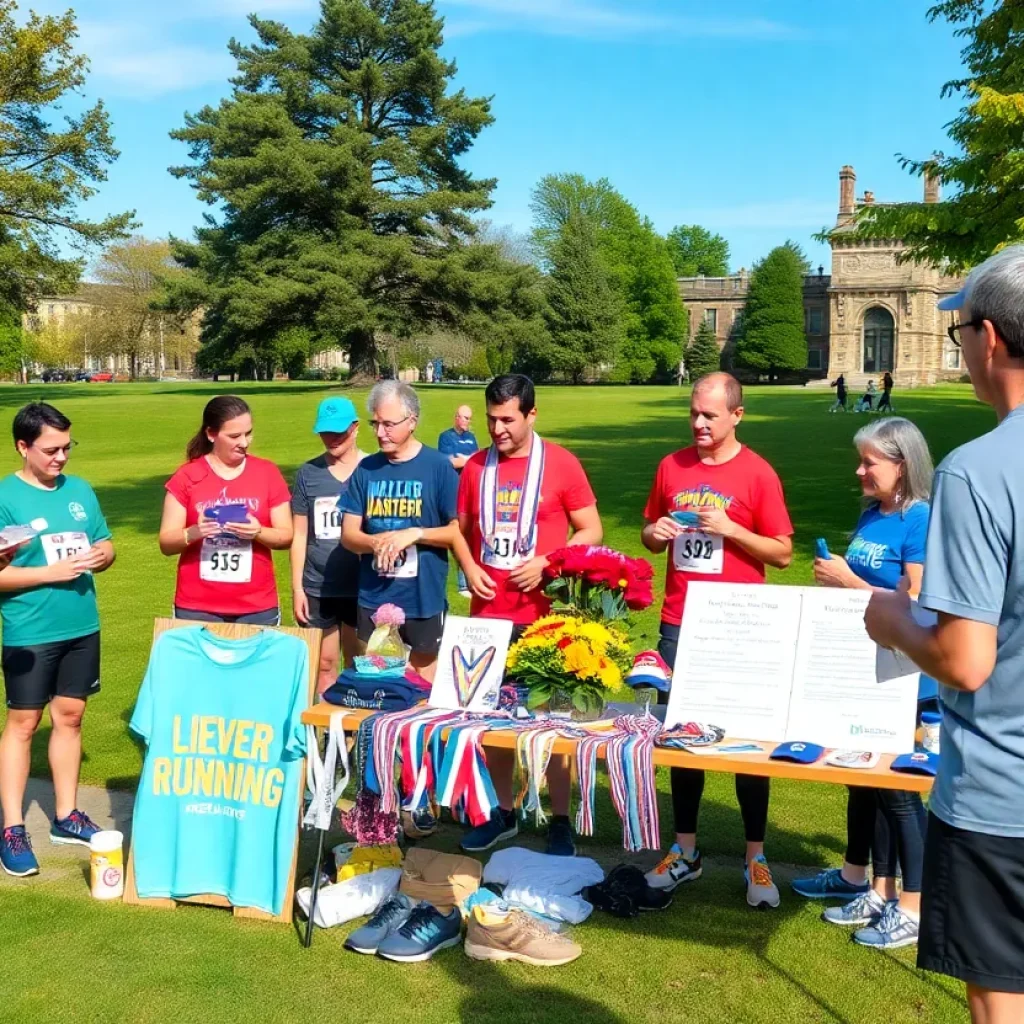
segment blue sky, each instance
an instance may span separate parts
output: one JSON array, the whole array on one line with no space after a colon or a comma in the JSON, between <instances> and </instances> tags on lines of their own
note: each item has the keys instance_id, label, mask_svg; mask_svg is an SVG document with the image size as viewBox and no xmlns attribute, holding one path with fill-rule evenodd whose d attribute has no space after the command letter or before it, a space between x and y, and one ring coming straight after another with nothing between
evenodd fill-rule
<instances>
[{"instance_id":1,"label":"blue sky","mask_svg":"<svg viewBox=\"0 0 1024 1024\"><path fill-rule=\"evenodd\" d=\"M734 270L751 263L787 238L793 238L828 269L828 250L811 241L810 234L835 219L840 165L856 166L858 194L870 188L880 201L917 199L922 184L898 168L896 152L922 157L949 145L943 127L956 112L957 102L939 99L940 85L960 72L959 45L946 24L926 22L926 0L445 0L436 3L446 20L446 52L459 63L458 85L474 95L493 95L496 123L481 135L467 162L475 173L500 179L490 220L528 230L530 189L546 172L571 171L608 179L664 232L679 223L699 223L729 238ZM301 30L313 25L318 0L181 0L159 4L138 0L78 0L81 45L94 62L86 94L106 99L121 155L90 208L96 213L135 208L146 236L189 235L203 212L187 184L171 178L166 167L186 161L185 149L167 136L191 112L224 96L233 65L225 47L229 37L251 38L246 16L252 10ZM22 8L61 11L68 1L39 0Z\"/></svg>"}]
</instances>

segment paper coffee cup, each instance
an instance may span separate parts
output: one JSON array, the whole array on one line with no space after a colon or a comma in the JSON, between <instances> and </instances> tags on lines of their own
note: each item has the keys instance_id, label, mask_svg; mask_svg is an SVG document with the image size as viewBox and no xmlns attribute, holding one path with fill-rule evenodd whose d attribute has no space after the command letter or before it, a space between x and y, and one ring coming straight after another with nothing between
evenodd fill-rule
<instances>
[{"instance_id":1,"label":"paper coffee cup","mask_svg":"<svg viewBox=\"0 0 1024 1024\"><path fill-rule=\"evenodd\" d=\"M90 842L91 892L94 898L105 900L122 898L124 888L123 857L123 833L115 830L108 830L95 833Z\"/></svg>"}]
</instances>

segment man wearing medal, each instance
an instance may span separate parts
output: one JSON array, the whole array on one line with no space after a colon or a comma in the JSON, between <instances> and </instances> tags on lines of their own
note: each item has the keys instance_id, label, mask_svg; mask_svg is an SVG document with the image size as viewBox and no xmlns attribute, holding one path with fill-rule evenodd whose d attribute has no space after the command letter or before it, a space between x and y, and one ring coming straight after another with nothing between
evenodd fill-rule
<instances>
[{"instance_id":1,"label":"man wearing medal","mask_svg":"<svg viewBox=\"0 0 1024 1024\"><path fill-rule=\"evenodd\" d=\"M513 641L531 624L549 612L550 603L541 590L547 554L567 544L598 545L602 538L602 527L593 490L578 459L563 447L541 439L534 431L536 415L534 382L521 374L508 374L492 379L485 392L491 447L470 457L460 479L458 503L459 524L480 573L474 580L470 615L510 620L515 624ZM513 792L514 750L488 750L490 772L500 804L488 822L466 834L462 842L463 850L479 852L517 834ZM569 818L570 772L565 757L552 759L547 776L553 813L546 852L569 856L576 852Z\"/></svg>"}]
</instances>

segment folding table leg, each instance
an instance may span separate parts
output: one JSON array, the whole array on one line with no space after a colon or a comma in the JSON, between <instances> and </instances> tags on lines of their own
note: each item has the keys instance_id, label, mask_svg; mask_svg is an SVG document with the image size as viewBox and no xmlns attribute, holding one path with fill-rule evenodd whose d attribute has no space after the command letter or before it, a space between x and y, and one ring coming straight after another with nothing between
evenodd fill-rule
<instances>
[{"instance_id":1,"label":"folding table leg","mask_svg":"<svg viewBox=\"0 0 1024 1024\"><path fill-rule=\"evenodd\" d=\"M308 949L311 945L320 884L322 863L323 863L325 839L327 833L327 829L319 829L317 853L311 883L311 891L309 911L303 945Z\"/></svg>"}]
</instances>

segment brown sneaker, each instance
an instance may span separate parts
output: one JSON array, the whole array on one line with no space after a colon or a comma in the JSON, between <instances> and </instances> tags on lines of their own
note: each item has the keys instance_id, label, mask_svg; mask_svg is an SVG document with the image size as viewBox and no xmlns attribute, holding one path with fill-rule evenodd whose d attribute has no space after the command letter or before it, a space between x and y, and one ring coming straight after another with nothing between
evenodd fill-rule
<instances>
[{"instance_id":1,"label":"brown sneaker","mask_svg":"<svg viewBox=\"0 0 1024 1024\"><path fill-rule=\"evenodd\" d=\"M519 910L500 912L479 905L474 907L469 919L464 947L467 955L473 959L494 961L517 960L536 966L558 966L570 963L581 955L582 948L566 936L552 931L531 915Z\"/></svg>"}]
</instances>

